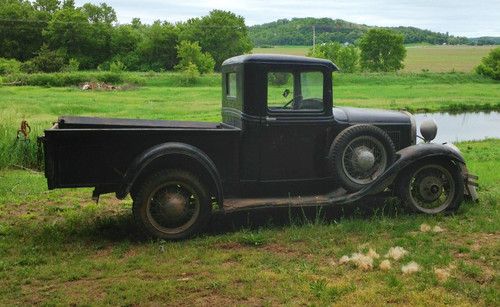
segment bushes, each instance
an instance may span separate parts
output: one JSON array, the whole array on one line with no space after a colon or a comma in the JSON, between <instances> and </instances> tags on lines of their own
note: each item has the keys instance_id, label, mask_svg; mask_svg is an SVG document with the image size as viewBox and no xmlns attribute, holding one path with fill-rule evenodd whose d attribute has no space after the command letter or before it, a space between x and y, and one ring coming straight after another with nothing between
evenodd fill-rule
<instances>
[{"instance_id":1,"label":"bushes","mask_svg":"<svg viewBox=\"0 0 500 307\"><path fill-rule=\"evenodd\" d=\"M486 76L491 78L495 80L500 80L500 47L497 47L490 52L487 56L483 58L480 65L475 69L478 74Z\"/></svg>"},{"instance_id":2,"label":"bushes","mask_svg":"<svg viewBox=\"0 0 500 307\"><path fill-rule=\"evenodd\" d=\"M192 63L201 74L213 72L215 64L214 60L210 54L202 52L201 48L197 42L181 41L176 48L177 50L177 56L179 60L179 64L176 65L175 68L182 71L187 70L193 70Z\"/></svg>"},{"instance_id":3,"label":"bushes","mask_svg":"<svg viewBox=\"0 0 500 307\"><path fill-rule=\"evenodd\" d=\"M312 48L309 51L308 56L327 59L335 63L339 68L341 72L353 73L359 70L359 49L353 45L345 46L337 42L333 42L331 43L327 43L321 44L315 47L314 52Z\"/></svg>"},{"instance_id":4,"label":"bushes","mask_svg":"<svg viewBox=\"0 0 500 307\"><path fill-rule=\"evenodd\" d=\"M3 78L3 82L18 85L41 86L55 87L72 86L77 86L85 82L102 82L114 84L129 83L137 85L144 84L144 79L132 74L109 72L62 72L60 73L36 73L32 74L20 73L8 75Z\"/></svg>"},{"instance_id":5,"label":"bushes","mask_svg":"<svg viewBox=\"0 0 500 307\"><path fill-rule=\"evenodd\" d=\"M5 75L9 74L18 73L20 70L21 63L18 61L14 59L10 59L0 58L0 75Z\"/></svg>"},{"instance_id":6,"label":"bushes","mask_svg":"<svg viewBox=\"0 0 500 307\"><path fill-rule=\"evenodd\" d=\"M22 66L22 70L27 73L42 72L58 72L62 70L65 66L65 57L61 53L54 51L49 50L47 46L43 45L39 52L37 56L26 62Z\"/></svg>"}]
</instances>

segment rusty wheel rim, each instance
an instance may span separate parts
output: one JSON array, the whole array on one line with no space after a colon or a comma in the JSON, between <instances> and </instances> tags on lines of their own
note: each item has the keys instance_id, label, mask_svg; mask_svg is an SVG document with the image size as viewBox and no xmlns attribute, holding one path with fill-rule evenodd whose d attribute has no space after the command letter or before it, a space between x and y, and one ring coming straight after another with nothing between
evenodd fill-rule
<instances>
[{"instance_id":1,"label":"rusty wheel rim","mask_svg":"<svg viewBox=\"0 0 500 307\"><path fill-rule=\"evenodd\" d=\"M415 207L421 211L427 213L437 213L443 211L452 204L455 191L455 182L449 170L439 165L426 165L417 170L412 177L409 184L409 196Z\"/></svg>"},{"instance_id":2,"label":"rusty wheel rim","mask_svg":"<svg viewBox=\"0 0 500 307\"><path fill-rule=\"evenodd\" d=\"M200 213L200 200L198 195L195 190L191 186L179 181L170 181L159 186L153 190L148 198L148 202L146 208L146 212L148 219L151 223L158 231L169 234L176 234L185 231L194 224Z\"/></svg>"}]
</instances>

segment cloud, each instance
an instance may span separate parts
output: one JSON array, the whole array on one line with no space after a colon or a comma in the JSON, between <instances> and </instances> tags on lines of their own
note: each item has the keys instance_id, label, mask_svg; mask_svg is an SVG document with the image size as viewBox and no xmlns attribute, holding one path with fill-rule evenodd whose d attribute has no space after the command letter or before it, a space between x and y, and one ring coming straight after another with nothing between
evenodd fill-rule
<instances>
[{"instance_id":1,"label":"cloud","mask_svg":"<svg viewBox=\"0 0 500 307\"><path fill-rule=\"evenodd\" d=\"M143 0L139 1L127 0L107 0L108 4L115 8L120 23L128 23L133 17L138 17L145 22L150 23L157 19L173 22L183 21L191 18L205 15L213 9L219 9L228 10L245 17L247 25L261 24L283 18L304 17L322 17L337 18L362 24L381 26L410 26L458 35L471 37L480 36L500 36L500 19L498 15L500 8L500 1L494 0L461 1L451 0L335 0L321 0L312 2L300 0L256 0L246 1L224 0L187 0L183 1L161 0ZM78 5L88 2L99 3L104 0L76 1Z\"/></svg>"}]
</instances>

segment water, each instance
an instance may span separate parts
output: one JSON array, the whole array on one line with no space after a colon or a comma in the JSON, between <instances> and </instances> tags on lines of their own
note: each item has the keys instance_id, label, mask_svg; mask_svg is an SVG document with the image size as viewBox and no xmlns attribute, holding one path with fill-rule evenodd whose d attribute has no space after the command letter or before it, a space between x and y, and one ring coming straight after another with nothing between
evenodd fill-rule
<instances>
[{"instance_id":1,"label":"water","mask_svg":"<svg viewBox=\"0 0 500 307\"><path fill-rule=\"evenodd\" d=\"M438 128L437 136L434 142L438 143L449 142L453 143L461 141L474 140L481 140L487 138L500 138L500 112L469 112L456 114L448 113L425 113L415 114L417 123L417 134L420 135L419 128L422 121L429 118L432 118L436 121Z\"/></svg>"}]
</instances>

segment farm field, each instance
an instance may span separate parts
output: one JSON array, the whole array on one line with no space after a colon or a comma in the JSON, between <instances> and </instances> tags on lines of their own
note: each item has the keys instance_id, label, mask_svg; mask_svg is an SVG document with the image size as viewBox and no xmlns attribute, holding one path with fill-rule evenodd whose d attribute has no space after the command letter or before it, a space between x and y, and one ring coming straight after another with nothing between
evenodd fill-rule
<instances>
[{"instance_id":1,"label":"farm field","mask_svg":"<svg viewBox=\"0 0 500 307\"><path fill-rule=\"evenodd\" d=\"M480 62L481 58L487 55L489 51L496 46L460 46L422 45L407 45L407 55L403 72L420 72L423 70L428 70L432 72L448 72L452 71L461 72L471 72ZM304 55L309 51L310 46L277 46L273 48L255 48L252 53L269 53L299 55Z\"/></svg>"},{"instance_id":2,"label":"farm field","mask_svg":"<svg viewBox=\"0 0 500 307\"><path fill-rule=\"evenodd\" d=\"M228 215L216 215L204 236L181 242L147 241L141 238L132 224L130 200L118 201L107 194L97 205L90 200L91 189L46 191L43 174L29 171L0 170L0 305L29 305L34 304L57 305L222 305L328 305L334 303L341 305L363 304L372 305L392 304L413 305L497 305L499 298L498 284L500 239L498 198L500 140L459 143L472 172L480 175L480 203L465 203L457 214L449 216L429 216L409 214L393 203L371 204L355 209L349 206L321 211L260 211ZM359 251L366 252L370 247L382 256L374 262L375 267L365 271L348 264L339 264L340 257ZM398 261L392 260L392 268L387 271L379 270L378 265L389 248L400 245L409 253ZM414 274L402 274L401 266L414 260L422 269ZM423 223L443 228L442 232L421 232L420 228Z\"/></svg>"}]
</instances>

